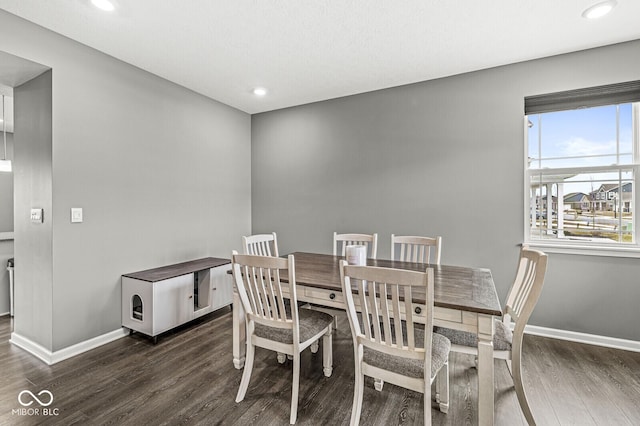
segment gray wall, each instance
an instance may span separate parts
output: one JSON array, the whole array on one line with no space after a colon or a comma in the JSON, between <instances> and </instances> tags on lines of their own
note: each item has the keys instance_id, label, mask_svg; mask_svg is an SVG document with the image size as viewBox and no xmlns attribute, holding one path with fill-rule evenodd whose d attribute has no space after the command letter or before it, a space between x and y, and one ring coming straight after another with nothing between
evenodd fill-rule
<instances>
[{"instance_id":1,"label":"gray wall","mask_svg":"<svg viewBox=\"0 0 640 426\"><path fill-rule=\"evenodd\" d=\"M252 225L254 233L277 231L282 253L307 250L331 253L332 232L379 232L379 257L390 256L390 233L443 236L443 263L491 268L502 302L514 277L518 250L524 234L523 190L524 186L523 97L530 95L640 79L640 41L617 45L502 67L261 114L252 116ZM640 298L640 262L635 259L550 254L545 290L529 324L554 328L636 340L640 340L638 305Z\"/></svg>"},{"instance_id":2,"label":"gray wall","mask_svg":"<svg viewBox=\"0 0 640 426\"><path fill-rule=\"evenodd\" d=\"M53 342L52 315L53 311L52 296L57 290L53 284L53 250L52 191L52 71L47 72L19 86L14 89L14 189L15 199L14 208L15 214L14 247L16 263L15 269L14 308L14 332L46 348L51 348ZM44 210L44 221L40 223L30 223L30 208L39 208Z\"/></svg>"},{"instance_id":3,"label":"gray wall","mask_svg":"<svg viewBox=\"0 0 640 426\"><path fill-rule=\"evenodd\" d=\"M0 50L52 68L52 139L50 168L51 206L45 210L45 223L41 228L51 227L52 256L49 264L20 249L25 228L32 229L35 225L23 223L28 217L28 209L39 200L19 194L25 190L17 185L15 210L16 284L24 287L24 292L40 290L40 285L24 275L26 267L38 268L53 274L43 297L50 296L47 322L32 310L40 308L37 301L23 297L21 310L16 309L15 330L50 350L55 351L120 328L120 275L125 273L206 256L229 257L231 250L239 247L240 236L250 232L251 191L249 174L240 172L250 160L250 115L195 93L4 12L0 10L0 28L12 37L0 38ZM71 207L81 207L84 211L84 223L70 223ZM16 169L34 168L18 162L33 161L19 156L19 134L16 128ZM17 202L20 196L25 196L25 202ZM16 126L20 118L16 109Z\"/></svg>"}]
</instances>

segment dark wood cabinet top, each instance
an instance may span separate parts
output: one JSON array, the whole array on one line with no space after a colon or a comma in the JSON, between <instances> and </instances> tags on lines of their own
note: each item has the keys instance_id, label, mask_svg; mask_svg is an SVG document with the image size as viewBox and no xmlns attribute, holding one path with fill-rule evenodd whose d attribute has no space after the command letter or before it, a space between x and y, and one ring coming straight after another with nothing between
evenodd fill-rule
<instances>
[{"instance_id":1,"label":"dark wood cabinet top","mask_svg":"<svg viewBox=\"0 0 640 426\"><path fill-rule=\"evenodd\" d=\"M174 264L156 268L125 274L122 276L125 277L151 282L156 282L200 271L225 265L231 263L229 259L209 257L200 259Z\"/></svg>"}]
</instances>

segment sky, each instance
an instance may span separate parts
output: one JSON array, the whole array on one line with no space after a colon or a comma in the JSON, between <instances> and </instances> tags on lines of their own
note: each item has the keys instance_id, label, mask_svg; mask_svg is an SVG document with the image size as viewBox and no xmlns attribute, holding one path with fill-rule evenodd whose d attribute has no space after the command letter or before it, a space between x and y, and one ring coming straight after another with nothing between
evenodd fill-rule
<instances>
[{"instance_id":1,"label":"sky","mask_svg":"<svg viewBox=\"0 0 640 426\"><path fill-rule=\"evenodd\" d=\"M632 123L632 104L628 103L618 106L619 121L617 125L617 106L605 106L532 115L527 116L532 125L528 130L529 157L532 159L531 168L550 168L611 165L617 162L617 152L619 148L620 164L629 164L633 162ZM576 176L567 180L576 182L565 186L564 193L579 192L588 193L598 188L601 184L619 180L618 175L609 173L590 173ZM631 174L625 174L621 179L630 178Z\"/></svg>"}]
</instances>

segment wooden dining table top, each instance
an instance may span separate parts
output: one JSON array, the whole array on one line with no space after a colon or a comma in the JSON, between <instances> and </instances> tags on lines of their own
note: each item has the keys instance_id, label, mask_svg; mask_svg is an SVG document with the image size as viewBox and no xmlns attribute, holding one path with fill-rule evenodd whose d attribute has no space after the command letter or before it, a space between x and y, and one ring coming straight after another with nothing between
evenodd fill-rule
<instances>
[{"instance_id":1,"label":"wooden dining table top","mask_svg":"<svg viewBox=\"0 0 640 426\"><path fill-rule=\"evenodd\" d=\"M439 307L497 316L503 315L490 269L445 265L437 265L378 259L367 259L367 266L402 269L424 272L428 268L433 268L434 274L434 306ZM296 284L316 288L333 291L342 291L340 275L340 261L346 259L342 256L336 256L316 253L294 252L296 280ZM281 280L289 282L287 274L284 270L281 276ZM415 300L418 295L414 294L414 301L418 303L425 302L420 300Z\"/></svg>"}]
</instances>

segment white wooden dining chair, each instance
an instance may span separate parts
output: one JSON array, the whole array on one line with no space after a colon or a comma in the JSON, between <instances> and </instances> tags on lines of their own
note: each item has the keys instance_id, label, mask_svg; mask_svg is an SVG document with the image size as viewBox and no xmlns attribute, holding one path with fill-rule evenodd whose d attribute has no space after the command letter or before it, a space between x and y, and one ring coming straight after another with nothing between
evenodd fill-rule
<instances>
[{"instance_id":1,"label":"white wooden dining chair","mask_svg":"<svg viewBox=\"0 0 640 426\"><path fill-rule=\"evenodd\" d=\"M447 412L449 406L448 365L450 342L444 336L433 333L433 314L434 286L433 269L429 268L422 272L377 267L348 265L343 259L341 266L342 287L353 338L355 365L355 385L350 425L358 425L362 408L364 376L372 377L424 394L424 425L431 425L431 385L436 379L436 399L442 412ZM425 309L415 314L412 304L414 294L425 299ZM361 313L357 314L356 305Z\"/></svg>"},{"instance_id":2,"label":"white wooden dining chair","mask_svg":"<svg viewBox=\"0 0 640 426\"><path fill-rule=\"evenodd\" d=\"M243 236L242 238L243 250L244 254L279 257L277 239L275 231L269 234L259 234L248 236Z\"/></svg>"},{"instance_id":3,"label":"white wooden dining chair","mask_svg":"<svg viewBox=\"0 0 640 426\"><path fill-rule=\"evenodd\" d=\"M249 255L239 255L235 250L232 255L232 270L237 291L246 314L247 334L246 343L247 345L245 367L235 402L240 402L244 399L249 383L253 367L255 350L256 346L293 356L293 377L290 418L290 424L296 423L299 387L300 365L300 353L323 337L323 371L326 378L332 375L332 329L333 317L323 312L305 309L299 310L297 304L294 255L290 255L286 258ZM281 271L287 271L289 283L282 283L280 277ZM289 304L285 303L284 295L288 292Z\"/></svg>"},{"instance_id":4,"label":"white wooden dining chair","mask_svg":"<svg viewBox=\"0 0 640 426\"><path fill-rule=\"evenodd\" d=\"M249 236L242 236L243 253L248 255L269 256L278 257L279 253L277 241L277 236L275 232L268 234L257 234ZM286 361L287 357L285 353L277 353L277 361L282 364Z\"/></svg>"},{"instance_id":5,"label":"white wooden dining chair","mask_svg":"<svg viewBox=\"0 0 640 426\"><path fill-rule=\"evenodd\" d=\"M547 255L540 251L525 248L521 250L516 276L507 297L502 320L495 319L494 350L494 358L506 360L508 368L512 376L517 397L523 413L529 425L535 425L535 421L527 399L522 380L522 374L521 361L524 330L542 291L547 265ZM477 355L477 334L439 327L435 327L434 331L449 338L452 344L452 351ZM511 323L512 319L515 323L512 332Z\"/></svg>"},{"instance_id":6,"label":"white wooden dining chair","mask_svg":"<svg viewBox=\"0 0 640 426\"><path fill-rule=\"evenodd\" d=\"M440 265L442 239L440 236L434 237L412 236L398 236L391 234L391 260L397 260L409 262L427 263L436 265Z\"/></svg>"},{"instance_id":7,"label":"white wooden dining chair","mask_svg":"<svg viewBox=\"0 0 640 426\"><path fill-rule=\"evenodd\" d=\"M378 235L377 233L371 234L347 233L341 234L334 232L333 239L333 255L336 256L340 255L345 257L346 253L346 247L349 245L361 245L366 246L367 258L375 259L377 256L377 243ZM309 304L307 307L313 309L320 310L335 316L334 325L334 329L338 330L337 317L335 314L339 310Z\"/></svg>"},{"instance_id":8,"label":"white wooden dining chair","mask_svg":"<svg viewBox=\"0 0 640 426\"><path fill-rule=\"evenodd\" d=\"M333 242L333 256L345 256L346 246L351 245L364 245L367 249L367 258L371 258L375 259L377 256L377 245L378 235L377 233L371 234L363 234L351 233L339 234L334 231Z\"/></svg>"}]
</instances>

